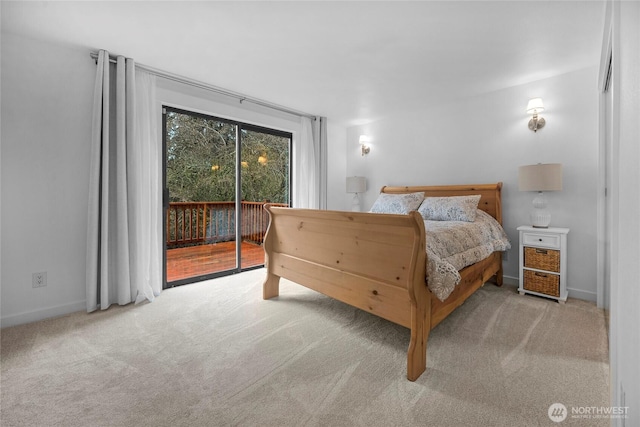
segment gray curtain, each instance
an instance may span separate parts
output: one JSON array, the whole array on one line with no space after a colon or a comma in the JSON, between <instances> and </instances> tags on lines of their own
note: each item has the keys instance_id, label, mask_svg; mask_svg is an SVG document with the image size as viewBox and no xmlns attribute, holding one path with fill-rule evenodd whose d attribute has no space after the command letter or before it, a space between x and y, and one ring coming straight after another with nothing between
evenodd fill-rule
<instances>
[{"instance_id":1,"label":"gray curtain","mask_svg":"<svg viewBox=\"0 0 640 427\"><path fill-rule=\"evenodd\" d=\"M319 209L327 209L327 165L328 161L327 138L327 118L318 116L314 123L314 139L317 143L318 157L318 189Z\"/></svg>"},{"instance_id":2,"label":"gray curtain","mask_svg":"<svg viewBox=\"0 0 640 427\"><path fill-rule=\"evenodd\" d=\"M158 241L159 226L158 217L161 207L158 199L159 185L157 137L153 120L155 112L155 80L145 86L146 92L142 96L149 105L146 111L136 101L136 80L135 64L132 59L117 57L116 64L110 64L108 52L101 50L98 54L92 125L87 246L87 267L86 280L87 312L108 308L113 302L122 305L145 299L151 300L160 293L161 285ZM148 149L156 149L151 155Z\"/></svg>"}]
</instances>

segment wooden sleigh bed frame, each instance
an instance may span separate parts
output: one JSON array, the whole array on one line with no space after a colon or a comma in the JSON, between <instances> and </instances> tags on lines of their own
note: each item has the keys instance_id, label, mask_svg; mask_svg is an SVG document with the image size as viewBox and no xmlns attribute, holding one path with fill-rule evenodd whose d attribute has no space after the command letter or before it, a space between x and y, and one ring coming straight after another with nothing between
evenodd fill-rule
<instances>
[{"instance_id":1,"label":"wooden sleigh bed frame","mask_svg":"<svg viewBox=\"0 0 640 427\"><path fill-rule=\"evenodd\" d=\"M411 332L407 358L407 378L413 382L425 371L428 333L494 275L497 285L502 286L502 252L495 252L487 258L460 271L461 281L446 301L441 301L430 292L425 281L426 257L424 221L416 210L407 215L396 215L272 207L267 205L271 221L266 234L264 243L267 277L263 285L263 299L269 299L279 295L279 279L283 277L333 298L408 328ZM384 187L380 192L393 194L424 192L426 196L456 196L481 194L478 208L485 211L502 224L501 199L502 182L494 184L439 186Z\"/></svg>"}]
</instances>

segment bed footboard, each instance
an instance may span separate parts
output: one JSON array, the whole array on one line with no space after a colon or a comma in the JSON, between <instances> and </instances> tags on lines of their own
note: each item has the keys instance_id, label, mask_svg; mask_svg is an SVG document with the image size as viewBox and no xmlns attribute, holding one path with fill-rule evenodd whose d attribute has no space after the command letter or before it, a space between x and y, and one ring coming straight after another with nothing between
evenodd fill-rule
<instances>
[{"instance_id":1,"label":"bed footboard","mask_svg":"<svg viewBox=\"0 0 640 427\"><path fill-rule=\"evenodd\" d=\"M266 205L270 220L264 243L266 258L267 277L263 286L263 298L268 299L279 295L279 278L283 277L333 298L409 328L411 335L408 352L407 377L412 381L418 378L426 368L426 349L431 317L431 295L425 284L425 268L426 260L424 223L419 213L413 212L409 215L383 215L367 213L281 208Z\"/></svg>"}]
</instances>

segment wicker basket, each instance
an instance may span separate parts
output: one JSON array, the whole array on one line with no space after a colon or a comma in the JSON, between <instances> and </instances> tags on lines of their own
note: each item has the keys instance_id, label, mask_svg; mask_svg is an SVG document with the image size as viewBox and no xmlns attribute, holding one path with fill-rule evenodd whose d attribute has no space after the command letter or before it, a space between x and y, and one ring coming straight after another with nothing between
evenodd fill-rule
<instances>
[{"instance_id":1,"label":"wicker basket","mask_svg":"<svg viewBox=\"0 0 640 427\"><path fill-rule=\"evenodd\" d=\"M524 247L524 266L530 268L554 272L560 272L560 251L556 250L535 248L533 247Z\"/></svg>"},{"instance_id":2,"label":"wicker basket","mask_svg":"<svg viewBox=\"0 0 640 427\"><path fill-rule=\"evenodd\" d=\"M559 297L559 286L560 276L553 274L528 270L524 270L524 289L556 297Z\"/></svg>"}]
</instances>

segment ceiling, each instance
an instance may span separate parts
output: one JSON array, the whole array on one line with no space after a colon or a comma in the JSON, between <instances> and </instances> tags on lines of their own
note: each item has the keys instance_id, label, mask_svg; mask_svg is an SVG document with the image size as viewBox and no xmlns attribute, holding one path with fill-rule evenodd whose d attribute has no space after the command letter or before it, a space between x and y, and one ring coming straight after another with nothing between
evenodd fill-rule
<instances>
[{"instance_id":1,"label":"ceiling","mask_svg":"<svg viewBox=\"0 0 640 427\"><path fill-rule=\"evenodd\" d=\"M230 2L139 1L123 2L61 2L57 1L15 2L3 0L1 4L2 31L39 39L85 47L90 51L101 49L134 58L138 63L200 81L311 114L327 116L332 122L347 126L365 123L393 114L424 109L439 103L489 92L599 64L605 11L603 1L364 1Z\"/></svg>"}]
</instances>

